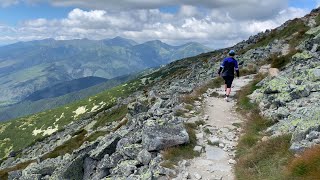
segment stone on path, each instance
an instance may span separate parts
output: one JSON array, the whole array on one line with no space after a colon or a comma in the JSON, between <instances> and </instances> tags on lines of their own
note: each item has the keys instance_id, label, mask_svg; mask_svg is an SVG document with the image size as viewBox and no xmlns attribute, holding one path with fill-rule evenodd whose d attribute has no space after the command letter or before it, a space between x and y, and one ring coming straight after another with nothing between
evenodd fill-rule
<instances>
[{"instance_id":1,"label":"stone on path","mask_svg":"<svg viewBox=\"0 0 320 180\"><path fill-rule=\"evenodd\" d=\"M228 154L224 151L221 149L217 147L207 146L206 149L206 158L210 160L222 160L228 158Z\"/></svg>"},{"instance_id":2,"label":"stone on path","mask_svg":"<svg viewBox=\"0 0 320 180\"><path fill-rule=\"evenodd\" d=\"M197 173L194 174L195 179L199 180L202 179L202 176Z\"/></svg>"},{"instance_id":3,"label":"stone on path","mask_svg":"<svg viewBox=\"0 0 320 180\"><path fill-rule=\"evenodd\" d=\"M202 147L200 146L195 146L193 150L196 152L201 153L202 151Z\"/></svg>"}]
</instances>

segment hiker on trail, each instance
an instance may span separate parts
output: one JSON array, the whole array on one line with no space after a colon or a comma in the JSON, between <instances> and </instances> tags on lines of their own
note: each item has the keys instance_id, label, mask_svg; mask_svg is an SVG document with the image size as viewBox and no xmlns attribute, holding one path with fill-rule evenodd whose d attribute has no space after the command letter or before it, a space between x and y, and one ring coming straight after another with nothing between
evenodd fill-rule
<instances>
[{"instance_id":1,"label":"hiker on trail","mask_svg":"<svg viewBox=\"0 0 320 180\"><path fill-rule=\"evenodd\" d=\"M231 90L232 83L234 79L234 72L235 70L238 78L239 76L239 69L237 60L234 58L235 54L235 52L234 50L230 50L229 53L229 57L228 57L224 59L222 64L221 65L218 73L220 77L221 76L222 76L225 81L225 100L228 101L228 98L230 94ZM221 75L221 71L222 71L222 75Z\"/></svg>"}]
</instances>

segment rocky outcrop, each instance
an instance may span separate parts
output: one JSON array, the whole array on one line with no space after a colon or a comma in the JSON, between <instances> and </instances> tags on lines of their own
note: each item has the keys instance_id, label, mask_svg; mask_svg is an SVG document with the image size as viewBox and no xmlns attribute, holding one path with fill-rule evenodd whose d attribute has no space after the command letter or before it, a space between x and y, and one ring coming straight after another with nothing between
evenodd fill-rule
<instances>
[{"instance_id":1,"label":"rocky outcrop","mask_svg":"<svg viewBox=\"0 0 320 180\"><path fill-rule=\"evenodd\" d=\"M278 122L267 130L276 135L287 133L292 133L292 143L291 150L298 152L302 150L306 147L310 147L315 144L318 144L320 140L316 132L319 132L320 118L320 87L320 55L318 51L313 51L314 47L318 45L316 43L320 38L318 35L320 32L318 31L319 27L315 27L306 33L314 35L299 46L300 52L293 56L291 62L284 70L280 72L278 76L272 77L268 77L258 84L259 88L251 95L251 99L258 104L261 109L262 114Z\"/></svg>"}]
</instances>

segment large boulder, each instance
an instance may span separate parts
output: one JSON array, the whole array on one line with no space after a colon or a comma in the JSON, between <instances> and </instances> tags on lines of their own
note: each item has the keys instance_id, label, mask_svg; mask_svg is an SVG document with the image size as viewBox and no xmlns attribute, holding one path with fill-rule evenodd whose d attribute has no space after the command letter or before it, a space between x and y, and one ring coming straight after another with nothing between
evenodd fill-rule
<instances>
[{"instance_id":1,"label":"large boulder","mask_svg":"<svg viewBox=\"0 0 320 180\"><path fill-rule=\"evenodd\" d=\"M164 122L150 122L150 121L146 123L143 129L142 140L143 148L149 151L157 151L170 147L178 145L185 144L189 142L189 136L187 132L182 123L178 124L167 124Z\"/></svg>"}]
</instances>

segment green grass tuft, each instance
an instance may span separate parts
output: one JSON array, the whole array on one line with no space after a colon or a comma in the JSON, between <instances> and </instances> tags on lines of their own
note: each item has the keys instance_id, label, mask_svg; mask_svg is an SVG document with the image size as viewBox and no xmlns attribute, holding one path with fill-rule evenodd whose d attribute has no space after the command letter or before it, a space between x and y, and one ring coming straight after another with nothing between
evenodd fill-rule
<instances>
[{"instance_id":1,"label":"green grass tuft","mask_svg":"<svg viewBox=\"0 0 320 180\"><path fill-rule=\"evenodd\" d=\"M99 138L99 137L104 136L110 133L111 132L105 131L97 131L91 134L91 135L86 138L86 141L92 142Z\"/></svg>"},{"instance_id":2,"label":"green grass tuft","mask_svg":"<svg viewBox=\"0 0 320 180\"><path fill-rule=\"evenodd\" d=\"M97 129L99 127L103 127L107 125L107 123L115 121L118 121L124 118L128 111L126 105L124 105L120 107L112 110L108 112L99 118L93 127L93 129Z\"/></svg>"},{"instance_id":3,"label":"green grass tuft","mask_svg":"<svg viewBox=\"0 0 320 180\"><path fill-rule=\"evenodd\" d=\"M68 153L71 154L73 151L74 150L78 148L82 145L86 138L85 136L87 133L87 131L85 130L80 130L78 134L74 137L67 141L63 144L57 147L52 151L44 155L41 159L44 160L50 158L55 158L59 156L62 156Z\"/></svg>"}]
</instances>

